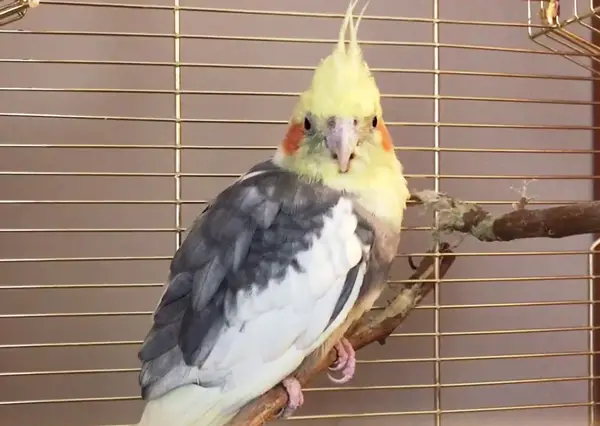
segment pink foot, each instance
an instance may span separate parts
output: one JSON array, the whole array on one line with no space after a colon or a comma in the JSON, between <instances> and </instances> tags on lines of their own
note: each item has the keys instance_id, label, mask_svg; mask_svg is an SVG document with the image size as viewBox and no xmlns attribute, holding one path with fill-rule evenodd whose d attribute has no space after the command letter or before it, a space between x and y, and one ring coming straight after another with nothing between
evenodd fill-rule
<instances>
[{"instance_id":1,"label":"pink foot","mask_svg":"<svg viewBox=\"0 0 600 426\"><path fill-rule=\"evenodd\" d=\"M337 361L328 368L333 371L341 371L343 375L341 378L337 379L328 374L330 380L335 383L342 384L348 382L354 375L356 364L355 352L351 344L346 338L341 338L343 339L334 346L338 355Z\"/></svg>"},{"instance_id":2,"label":"pink foot","mask_svg":"<svg viewBox=\"0 0 600 426\"><path fill-rule=\"evenodd\" d=\"M282 381L282 385L283 385L288 395L288 401L285 408L280 412L280 418L287 418L293 414L299 407L303 405L304 399L301 386L297 379L293 377L288 377Z\"/></svg>"}]
</instances>

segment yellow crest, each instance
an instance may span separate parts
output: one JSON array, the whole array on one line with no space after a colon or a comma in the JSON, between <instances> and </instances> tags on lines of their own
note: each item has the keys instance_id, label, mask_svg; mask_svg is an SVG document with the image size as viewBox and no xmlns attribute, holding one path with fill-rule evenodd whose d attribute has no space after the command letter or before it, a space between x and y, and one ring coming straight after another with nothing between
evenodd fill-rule
<instances>
[{"instance_id":1,"label":"yellow crest","mask_svg":"<svg viewBox=\"0 0 600 426\"><path fill-rule=\"evenodd\" d=\"M364 117L381 114L380 93L374 78L367 64L363 59L362 52L357 39L357 33L360 22L368 3L363 8L355 24L353 17L353 12L358 0L352 0L347 10L339 33L339 37L333 52L321 61L314 73L310 87L302 94L293 114L295 118L300 118L308 111L317 116L325 117L334 116L347 116ZM349 33L348 45L346 45L346 33Z\"/></svg>"}]
</instances>

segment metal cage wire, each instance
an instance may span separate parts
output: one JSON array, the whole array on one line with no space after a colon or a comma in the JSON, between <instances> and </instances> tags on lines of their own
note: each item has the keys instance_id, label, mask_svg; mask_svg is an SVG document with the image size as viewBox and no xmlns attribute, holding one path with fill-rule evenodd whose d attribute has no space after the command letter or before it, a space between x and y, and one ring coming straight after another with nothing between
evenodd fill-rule
<instances>
[{"instance_id":1,"label":"metal cage wire","mask_svg":"<svg viewBox=\"0 0 600 426\"><path fill-rule=\"evenodd\" d=\"M167 206L172 214L172 225L164 226L113 226L109 225L80 227L68 226L39 227L32 223L27 226L8 226L0 229L0 238L7 244L21 238L25 241L29 235L66 235L73 234L96 235L123 234L127 237L142 233L149 235L167 235L170 240L160 237L161 244L168 242L176 247L180 245L183 233L191 218L210 196L186 196L185 179L204 179L205 183L212 179L221 179L227 182L239 176L239 172L222 172L190 171L184 164L186 155L205 155L211 158L209 153L216 150L223 152L243 151L247 155L267 155L274 145L270 143L256 144L230 143L222 141L208 143L199 138L197 144L185 143L185 127L199 124L220 125L252 125L281 126L286 124L285 118L270 119L256 118L191 117L184 114L184 96L219 96L231 98L230 102L235 102L235 97L242 98L248 96L258 99L262 97L277 98L288 98L297 95L297 91L220 90L212 89L187 89L181 74L189 70L204 70L208 69L245 71L258 70L310 72L315 66L303 65L286 65L270 63L243 63L205 62L184 59L182 43L192 40L209 40L241 42L303 44L315 46L332 43L331 39L312 37L288 37L229 35L188 33L182 30L182 13L209 14L216 16L266 17L281 18L285 17L311 20L324 19L332 29L338 24L339 13L280 10L251 10L243 7L199 7L183 0L173 0L172 4L130 4L95 1L80 2L76 1L48 0L24 19L0 29L0 37L7 38L10 34L14 37L37 36L50 43L63 37L100 38L104 37L138 38L152 44L158 40L167 40L171 44L173 55L172 60L75 59L23 57L0 52L2 67L9 66L56 65L72 67L90 66L135 67L146 69L169 69L172 87L157 89L132 89L128 88L68 86L63 87L33 86L21 79L20 84L5 85L0 82L0 93L11 97L12 101L19 100L18 96L43 96L47 94L74 95L78 94L143 95L170 95L173 114L168 116L144 115L122 115L40 112L22 112L24 103L17 104L9 110L0 100L0 127L9 129L0 142L0 157L4 149L9 157L20 158L16 152L25 151L43 155L44 150L52 149L65 155L76 150L89 150L100 156L102 151L114 151L115 155L125 155L128 150L139 152L153 150L169 158L172 163L172 171L82 171L42 170L20 169L15 161L14 167L8 167L0 163L0 178L5 181L30 177L47 178L141 179L154 178L172 181L171 197L151 196L138 198L121 196L113 199L95 198L88 192L88 196L70 197L7 197L0 190L0 207L28 207L63 206L66 212L79 206L100 208L106 205L136 207L151 209ZM575 409L580 408L587 411L586 421L590 424L594 423L593 378L592 358L594 345L593 333L596 328L592 320L592 308L596 302L592 299L593 275L593 258L590 254L596 250L598 240L588 250L589 242L585 242L570 248L566 245L557 245L550 249L531 248L527 245L513 249L472 246L459 251L457 260L510 258L516 260L542 258L551 262L555 259L571 258L584 259L584 265L579 268L580 272L567 275L554 274L487 276L470 277L460 276L441 279L442 286L471 284L490 285L496 283L549 283L563 281L571 281L584 283L587 293L577 297L549 299L545 298L507 302L443 302L444 292L451 293L452 289L441 291L439 284L432 295L417 311L432 315L431 329L425 330L400 329L393 335L395 340L405 342L393 352L373 352L370 357L359 359L359 369L374 366L415 365L421 363L431 364L433 381L414 383L408 382L357 384L341 387L316 384L307 390L309 401L314 392L323 395L334 392L350 399L353 392L369 396L368 392L431 391L431 406L419 409L393 409L388 405L386 409L376 409L366 412L346 412L338 407L332 414L313 407L317 414L302 412L292 420L314 422L342 419L364 418L365 424L374 420L381 422L390 417L394 422L413 421L438 425L453 424L450 416L465 414L491 415L496 412L523 412L533 410ZM369 46L421 47L430 49L431 68L409 68L377 66L377 61L369 60L375 73L400 78L404 75L430 76L430 93L399 94L383 91L382 99L406 101L427 100L431 105L431 119L423 121L411 121L389 120L388 124L394 133L395 141L403 129L431 129L431 145L409 144L397 144L398 155L425 154L431 162L429 171L406 173L413 186L421 186L412 182L420 179L429 182L433 190L446 190L443 183L448 181L485 183L508 180L515 182L525 179L536 179L542 184L555 181L569 182L574 185L581 181L587 182L598 178L590 174L560 173L522 173L508 175L504 173L478 173L444 172L443 167L452 155L460 155L464 158L473 158L478 155L539 156L548 156L553 158L584 157L593 155L596 151L590 147L576 148L568 147L550 148L546 146L525 148L516 146L481 147L464 143L443 145L442 141L452 137L443 135L444 129L492 130L517 132L546 131L590 132L598 128L589 124L560 124L554 123L532 124L534 120L518 123L497 122L455 121L443 119L443 102L468 102L523 106L540 105L558 106L564 109L591 106L594 101L576 99L563 93L562 97L536 98L502 96L451 95L442 90L444 77L467 78L488 78L495 82L505 79L509 81L524 80L551 85L557 80L564 82L590 82L594 78L570 69L561 74L549 72L501 72L443 68L442 49L458 51L489 53L501 53L533 56L544 55L550 58L569 55L563 50L542 51L520 47L509 47L461 42L443 43L440 34L444 31L442 27L476 27L482 30L509 29L519 32L525 39L527 32L539 27L543 32L547 27L516 19L509 21L454 19L443 18L440 12L440 0L432 0L429 17L406 17L382 13L364 16L364 28L370 22L400 25L409 23L427 25L431 34L431 41L406 41L369 39L362 44ZM63 265L75 268L77 264L104 263L109 266L116 262L168 262L173 246L161 254L131 255L93 255L67 256L47 255L5 256L0 259L0 274L7 278L0 282L0 293L20 292L35 294L39 297L55 292L73 291L126 290L141 293L123 293L131 296L145 294L153 303L162 286L155 274L153 280L134 282L98 283L94 277L88 277L90 282L33 282L16 284L15 271L11 272L13 265L32 265L49 264L54 269L64 271ZM7 386L18 384L20 379L28 379L19 394L36 394L25 389L48 377L87 377L103 375L129 375L132 379L139 369L134 366L120 366L96 368L10 368L15 359L29 350L39 350L65 348L108 348L125 347L129 356L133 358L145 330L139 322L125 328L134 329L136 337L125 339L86 340L82 338L28 341L6 334L0 340L1 360L12 360L10 365L0 372L0 380L6 380ZM109 143L95 141L91 143L73 142L50 143L14 141L10 130L22 125L22 121L8 121L17 119L40 120L78 120L87 122L167 123L172 126L171 143L130 143L119 140ZM467 314L487 309L565 308L578 307L589 310L589 315L578 325L510 327L492 329L444 330L443 313L458 310ZM542 360L583 356L589 363L589 372L585 373L536 378L534 377L478 380L444 380L443 366L454 363L501 360ZM455 389L496 387L516 385L525 387L534 384L555 384L582 382L588 387L586 399L581 401L511 404L503 404L479 406L463 402L463 406L450 408L444 405L444 392ZM21 29L36 15L38 23L44 21L44 15L54 9L62 14L68 9L86 10L93 14L100 11L160 12L169 21L173 31L161 32L88 30L82 29L70 30L56 29L52 23L49 29ZM562 333L582 333L586 336L587 348L574 350L520 351L513 353L468 354L444 354L443 341L450 338L466 339L479 337L497 339L508 336L558 336ZM54 319L80 319L93 318L106 319L149 318L153 306L151 302L144 304L145 309L112 309L80 310L75 305L66 310L64 304L57 303L62 310L48 305L44 312L32 312L28 306L9 309L10 300L31 300L34 296L10 296L1 306L0 322L4 320L9 327L31 320L44 321ZM18 398L6 393L0 402L0 410L9 409L5 413L18 419L31 419L24 411L39 406L63 406L67 404L119 403L136 402L140 397L132 393L124 395L115 390L115 394L84 396L56 397L38 397ZM433 345L430 355L409 357L403 354L403 348L420 338L429 339ZM509 199L510 195L500 194L497 199L481 197L472 199L486 207L506 209L515 201ZM407 223L406 233L419 235L419 239L427 239L426 232L430 231L433 223ZM117 420L109 416L111 424L135 422L139 404L117 416ZM536 205L552 205L572 202L576 199L557 199L550 196L545 199L531 201ZM417 247L414 251L411 246L411 256L426 256L425 247ZM402 280L403 276L397 272L391 279L391 285ZM405 262L407 255L403 247L398 259ZM579 52L578 57L590 57L592 52ZM538 43L539 37L530 32L532 39ZM78 421L70 420L78 425L84 417L81 413ZM76 322L71 323L65 322L69 327L78 327ZM410 2L404 2L401 7L409 9ZM0 217L8 217L6 211L0 211ZM14 419L9 423L15 426L26 423L16 423ZM532 1L528 0L531 20ZM30 360L28 365L38 365ZM81 395L90 393L80 390Z\"/></svg>"},{"instance_id":2,"label":"metal cage wire","mask_svg":"<svg viewBox=\"0 0 600 426\"><path fill-rule=\"evenodd\" d=\"M7 4L0 5L0 26L7 25L16 21L23 18L26 14L29 9L37 7L39 4L39 0L17 0ZM6 2L3 0L2 3Z\"/></svg>"},{"instance_id":3,"label":"metal cage wire","mask_svg":"<svg viewBox=\"0 0 600 426\"><path fill-rule=\"evenodd\" d=\"M561 49L565 58L598 76L598 70L591 64L598 61L598 56L600 49L588 36L581 34L581 30L595 34L600 34L599 30L593 25L593 20L600 17L600 6L595 5L595 0L590 0L583 3L577 0L568 3L571 8L567 12L568 19L561 19L561 9L559 0L541 1L527 0L528 8L529 37L537 44L556 53ZM541 25L534 25L534 18L537 14ZM538 13L533 12L537 9Z\"/></svg>"}]
</instances>

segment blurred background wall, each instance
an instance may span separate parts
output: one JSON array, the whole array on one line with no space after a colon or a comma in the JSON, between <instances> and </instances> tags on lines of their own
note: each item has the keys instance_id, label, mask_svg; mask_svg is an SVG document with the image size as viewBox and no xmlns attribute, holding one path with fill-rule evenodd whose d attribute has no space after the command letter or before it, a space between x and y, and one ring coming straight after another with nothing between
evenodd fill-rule
<instances>
[{"instance_id":1,"label":"blurred background wall","mask_svg":"<svg viewBox=\"0 0 600 426\"><path fill-rule=\"evenodd\" d=\"M173 0L127 0L128 5L91 1L45 1L22 20L0 29L0 426L88 426L136 423L142 410L137 381L139 345L148 329L176 243L176 233L184 230L210 199L254 163L268 157L283 136L296 95L307 87L313 67L331 50L347 0L293 2L277 0L180 0L181 10L175 13ZM413 189L435 188L478 203L495 213L510 210L524 179L537 178L528 189L537 204L549 205L591 199L591 84L589 73L557 55L548 54L527 38L525 1L492 2L455 0L439 1L437 26L433 1L372 0L360 31L365 53L383 94L384 115ZM589 371L587 253L592 238L583 236L566 239L479 243L467 238L458 250L460 256L440 287L437 310L430 296L383 346L374 345L360 352L356 378L341 389L321 378L314 381L296 423L313 426L406 425L498 425L516 421L531 425L587 425ZM406 255L429 250L431 216L411 207L391 282L410 276Z\"/></svg>"}]
</instances>

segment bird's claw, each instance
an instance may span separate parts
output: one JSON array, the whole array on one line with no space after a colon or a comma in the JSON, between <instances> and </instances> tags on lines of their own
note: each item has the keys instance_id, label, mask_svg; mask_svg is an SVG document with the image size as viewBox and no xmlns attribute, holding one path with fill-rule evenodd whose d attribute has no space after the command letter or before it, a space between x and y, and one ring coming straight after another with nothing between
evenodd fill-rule
<instances>
[{"instance_id":1,"label":"bird's claw","mask_svg":"<svg viewBox=\"0 0 600 426\"><path fill-rule=\"evenodd\" d=\"M350 343L346 338L341 338L343 339L334 346L338 355L337 361L328 368L332 371L341 371L343 375L341 378L334 378L332 375L328 374L329 379L334 383L341 384L348 382L354 375L356 364L355 352L354 349Z\"/></svg>"},{"instance_id":2,"label":"bird's claw","mask_svg":"<svg viewBox=\"0 0 600 426\"><path fill-rule=\"evenodd\" d=\"M349 354L344 345L340 342L334 346L336 350L337 354L337 358L335 362L329 367L329 370L334 371L340 371L344 369L348 362Z\"/></svg>"},{"instance_id":3,"label":"bird's claw","mask_svg":"<svg viewBox=\"0 0 600 426\"><path fill-rule=\"evenodd\" d=\"M333 371L341 371L343 376L338 379L328 375L330 380L335 383L346 383L353 377L356 363L355 352L349 341L344 338L334 346L337 352L338 356L337 360L328 368ZM293 377L288 377L281 382L288 396L286 407L282 409L278 415L279 418L285 419L289 417L299 408L304 404L304 398L301 386L298 380Z\"/></svg>"},{"instance_id":4,"label":"bird's claw","mask_svg":"<svg viewBox=\"0 0 600 426\"><path fill-rule=\"evenodd\" d=\"M286 404L285 408L282 409L278 415L279 418L285 419L291 416L298 408L302 406L304 402L304 398L301 386L299 382L296 378L292 377L288 377L282 381L282 384L285 389L288 396L288 400Z\"/></svg>"}]
</instances>

